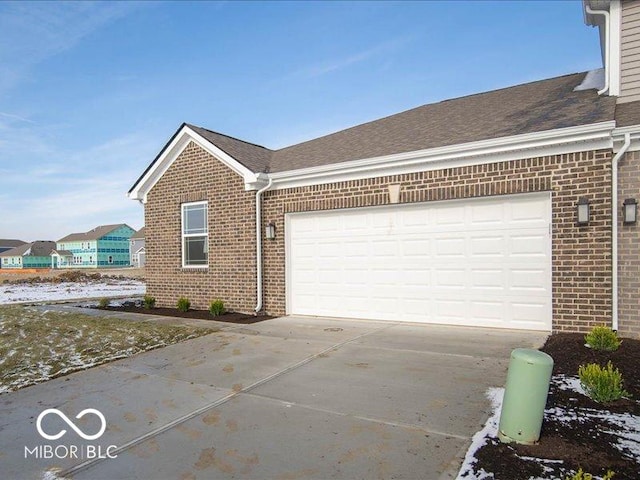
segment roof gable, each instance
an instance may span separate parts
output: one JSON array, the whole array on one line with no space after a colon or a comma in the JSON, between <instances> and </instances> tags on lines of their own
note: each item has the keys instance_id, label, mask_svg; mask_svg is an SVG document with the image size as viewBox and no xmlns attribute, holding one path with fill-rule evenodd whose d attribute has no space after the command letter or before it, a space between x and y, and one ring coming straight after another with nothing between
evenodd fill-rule
<instances>
[{"instance_id":1,"label":"roof gable","mask_svg":"<svg viewBox=\"0 0 640 480\"><path fill-rule=\"evenodd\" d=\"M127 196L144 202L148 193L162 176L190 143L193 142L227 166L243 178L247 189L253 189L256 184L262 182L262 177L256 172L222 149L217 143L226 148L233 154L241 156L246 164L258 169L267 158L266 152L262 152L263 147L251 144L204 129L183 123L129 191Z\"/></svg>"}]
</instances>

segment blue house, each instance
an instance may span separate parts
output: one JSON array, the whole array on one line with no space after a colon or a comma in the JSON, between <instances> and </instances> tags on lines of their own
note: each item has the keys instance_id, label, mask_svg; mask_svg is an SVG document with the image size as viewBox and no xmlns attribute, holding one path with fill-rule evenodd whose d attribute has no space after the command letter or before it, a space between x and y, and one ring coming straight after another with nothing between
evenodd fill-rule
<instances>
[{"instance_id":1,"label":"blue house","mask_svg":"<svg viewBox=\"0 0 640 480\"><path fill-rule=\"evenodd\" d=\"M136 230L125 224L99 226L85 233L73 233L57 241L55 249L51 253L51 268L95 268L126 267L130 265L130 239Z\"/></svg>"}]
</instances>

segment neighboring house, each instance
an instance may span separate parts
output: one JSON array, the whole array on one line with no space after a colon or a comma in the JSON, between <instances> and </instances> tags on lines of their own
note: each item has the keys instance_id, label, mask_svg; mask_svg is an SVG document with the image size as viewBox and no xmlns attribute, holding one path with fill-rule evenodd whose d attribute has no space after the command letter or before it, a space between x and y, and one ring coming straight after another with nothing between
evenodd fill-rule
<instances>
[{"instance_id":1,"label":"neighboring house","mask_svg":"<svg viewBox=\"0 0 640 480\"><path fill-rule=\"evenodd\" d=\"M273 315L296 314L557 331L584 331L602 323L627 334L640 334L639 227L631 217L623 218L623 204L631 216L640 197L640 86L639 77L640 2L594 1L583 5L609 11L607 16L585 10L586 23L600 27L605 69L562 76L423 106L282 149L272 150L189 124L181 126L129 191L129 197L145 203L147 292L163 306L172 306L181 295L189 298L195 308L206 308L211 299L221 298L229 310L258 311Z\"/></svg>"},{"instance_id":2,"label":"neighboring house","mask_svg":"<svg viewBox=\"0 0 640 480\"><path fill-rule=\"evenodd\" d=\"M19 269L42 268L50 268L50 254L55 246L55 242L49 241L34 241L36 242L27 243L5 251L0 254L0 261L3 269Z\"/></svg>"},{"instance_id":3,"label":"neighboring house","mask_svg":"<svg viewBox=\"0 0 640 480\"><path fill-rule=\"evenodd\" d=\"M0 239L0 253L2 253L6 251L25 244L28 242L21 241L21 240L9 239ZM0 261L0 268L2 268L2 261Z\"/></svg>"},{"instance_id":4,"label":"neighboring house","mask_svg":"<svg viewBox=\"0 0 640 480\"><path fill-rule=\"evenodd\" d=\"M50 258L50 265L54 268L94 268L125 267L130 265L129 239L136 231L125 224L99 226L87 232L71 234L57 241Z\"/></svg>"},{"instance_id":5,"label":"neighboring house","mask_svg":"<svg viewBox=\"0 0 640 480\"><path fill-rule=\"evenodd\" d=\"M6 251L25 244L28 242L21 241L21 240L9 239L0 239L0 253L2 253Z\"/></svg>"},{"instance_id":6,"label":"neighboring house","mask_svg":"<svg viewBox=\"0 0 640 480\"><path fill-rule=\"evenodd\" d=\"M133 235L130 240L130 253L131 257L130 262L131 266L136 267L145 267L145 227L143 227Z\"/></svg>"}]
</instances>

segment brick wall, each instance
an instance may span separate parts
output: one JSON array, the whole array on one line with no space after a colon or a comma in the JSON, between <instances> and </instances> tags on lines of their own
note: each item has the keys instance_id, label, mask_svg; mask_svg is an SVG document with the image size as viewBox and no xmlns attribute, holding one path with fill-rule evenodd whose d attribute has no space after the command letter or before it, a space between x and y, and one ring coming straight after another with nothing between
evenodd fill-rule
<instances>
[{"instance_id":1,"label":"brick wall","mask_svg":"<svg viewBox=\"0 0 640 480\"><path fill-rule=\"evenodd\" d=\"M640 151L627 153L619 163L619 180L618 184L619 208L619 238L618 242L619 254L618 274L619 290L618 313L620 335L625 336L633 336L637 337L640 331L640 224L630 225L623 225L623 220L621 206L625 198L634 198L640 201Z\"/></svg>"},{"instance_id":2,"label":"brick wall","mask_svg":"<svg viewBox=\"0 0 640 480\"><path fill-rule=\"evenodd\" d=\"M284 214L292 212L385 205L389 203L388 184L401 184L400 203L419 202L544 191L552 191L553 327L554 331L585 331L595 325L607 324L611 321L610 192L610 170L611 152L607 150L562 155L439 170L418 173L271 191L265 193L263 223L276 222L277 238L264 244L264 307L267 313L275 315L285 314L285 249ZM579 197L587 197L591 203L591 223L585 227L575 226L575 205Z\"/></svg>"},{"instance_id":3,"label":"brick wall","mask_svg":"<svg viewBox=\"0 0 640 480\"><path fill-rule=\"evenodd\" d=\"M178 297L185 296L191 300L193 308L207 309L211 300L221 298L227 308L242 312L252 312L256 303L255 259L255 192L245 192L242 178L195 144L191 142L149 193L145 209L147 266L146 271L148 293L156 297L159 306L175 307ZM181 203L207 200L209 217L209 269L192 269L182 268L181 231Z\"/></svg>"},{"instance_id":4,"label":"brick wall","mask_svg":"<svg viewBox=\"0 0 640 480\"><path fill-rule=\"evenodd\" d=\"M263 241L264 279L264 311L271 315L285 314L285 214L291 212L385 205L389 203L388 184L401 184L400 203L419 202L544 191L552 192L553 331L585 331L595 325L608 324L611 320L610 160L612 151L603 150L430 171L418 173L271 191L265 192L262 223L275 222L277 231L276 240ZM174 306L179 296L188 296L196 308L207 308L210 300L221 297L228 308L250 313L255 305L255 192L245 192L242 178L194 144L190 144L149 193L145 210L147 230L147 266L148 290L162 306ZM182 269L181 261L180 207L182 202L209 200L209 268L201 270ZM585 227L575 226L575 204L580 197L587 197L591 203L591 223ZM631 296L637 299L638 283ZM630 328L639 328L626 321Z\"/></svg>"}]
</instances>

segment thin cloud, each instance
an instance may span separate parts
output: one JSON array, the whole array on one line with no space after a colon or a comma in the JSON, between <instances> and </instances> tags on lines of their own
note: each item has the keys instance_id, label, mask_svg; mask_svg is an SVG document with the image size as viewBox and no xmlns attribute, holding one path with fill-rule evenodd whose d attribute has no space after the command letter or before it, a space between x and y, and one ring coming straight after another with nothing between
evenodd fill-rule
<instances>
[{"instance_id":1,"label":"thin cloud","mask_svg":"<svg viewBox=\"0 0 640 480\"><path fill-rule=\"evenodd\" d=\"M403 37L385 42L363 51L344 57L318 63L294 72L293 76L298 77L303 77L309 79L318 77L347 68L375 57L395 51L414 39L411 37Z\"/></svg>"},{"instance_id":2,"label":"thin cloud","mask_svg":"<svg viewBox=\"0 0 640 480\"><path fill-rule=\"evenodd\" d=\"M11 49L0 49L0 92L4 92L22 82L34 66L75 46L82 38L137 9L142 4L131 2L2 2L0 6L0 27L4 45L11 45Z\"/></svg>"},{"instance_id":3,"label":"thin cloud","mask_svg":"<svg viewBox=\"0 0 640 480\"><path fill-rule=\"evenodd\" d=\"M18 115L0 111L0 116L14 120L18 120L22 122L30 123L31 124L37 123L33 121L24 117Z\"/></svg>"}]
</instances>

